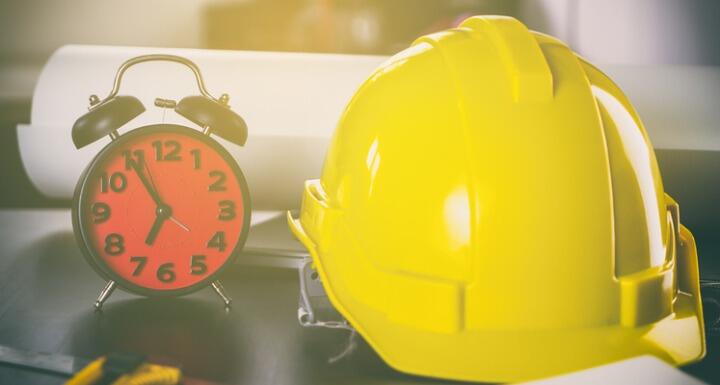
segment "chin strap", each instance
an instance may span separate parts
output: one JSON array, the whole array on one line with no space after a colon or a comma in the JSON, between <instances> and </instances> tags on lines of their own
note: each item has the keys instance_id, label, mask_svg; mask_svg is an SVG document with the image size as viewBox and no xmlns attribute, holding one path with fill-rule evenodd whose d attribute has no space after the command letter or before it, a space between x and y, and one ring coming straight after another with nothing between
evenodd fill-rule
<instances>
[{"instance_id":1,"label":"chin strap","mask_svg":"<svg viewBox=\"0 0 720 385\"><path fill-rule=\"evenodd\" d=\"M344 349L337 355L328 359L328 363L335 363L348 356L356 349L358 336L357 332L348 322L332 305L323 287L317 271L313 268L311 259L307 258L302 261L299 270L299 275L300 291L298 311L298 320L301 326L311 328L315 328L338 329L350 331L347 343Z\"/></svg>"}]
</instances>

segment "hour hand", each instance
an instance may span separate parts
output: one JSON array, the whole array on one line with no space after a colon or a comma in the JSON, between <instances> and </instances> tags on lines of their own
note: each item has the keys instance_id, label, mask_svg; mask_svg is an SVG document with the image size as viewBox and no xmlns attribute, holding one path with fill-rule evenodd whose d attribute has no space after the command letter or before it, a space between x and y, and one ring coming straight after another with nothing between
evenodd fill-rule
<instances>
[{"instance_id":1,"label":"hour hand","mask_svg":"<svg viewBox=\"0 0 720 385\"><path fill-rule=\"evenodd\" d=\"M152 245L154 242L165 220L172 216L171 208L165 205L160 205L156 210L156 217L146 238L145 243L148 245Z\"/></svg>"},{"instance_id":2,"label":"hour hand","mask_svg":"<svg viewBox=\"0 0 720 385\"><path fill-rule=\"evenodd\" d=\"M145 243L148 245L152 245L154 242L164 221L165 221L165 218L160 216L156 216L155 221L154 221L150 230L146 238Z\"/></svg>"}]
</instances>

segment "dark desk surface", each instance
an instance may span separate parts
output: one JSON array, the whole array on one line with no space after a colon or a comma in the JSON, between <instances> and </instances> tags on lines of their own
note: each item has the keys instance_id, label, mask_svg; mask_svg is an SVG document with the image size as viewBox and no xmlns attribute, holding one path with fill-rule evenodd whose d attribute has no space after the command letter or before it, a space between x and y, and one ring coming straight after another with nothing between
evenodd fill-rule
<instances>
[{"instance_id":1,"label":"dark desk surface","mask_svg":"<svg viewBox=\"0 0 720 385\"><path fill-rule=\"evenodd\" d=\"M330 365L328 359L344 349L348 332L303 329L296 322L298 285L296 271L235 265L221 280L234 300L234 307L226 313L219 298L209 288L183 298L147 299L116 291L106 304L102 313L93 312L92 304L104 283L82 258L73 238L68 210L0 210L0 344L29 351L69 354L89 359L113 351L128 351L142 353L152 358L181 365L187 375L223 383L262 384L335 384L341 383L388 384L405 384L434 381L399 374L384 364L363 342L352 355ZM21 370L0 366L0 383L62 383L62 377L34 374L31 378ZM711 382L720 382L720 376L714 368L717 358L712 356L686 370Z\"/></svg>"},{"instance_id":2,"label":"dark desk surface","mask_svg":"<svg viewBox=\"0 0 720 385\"><path fill-rule=\"evenodd\" d=\"M262 384L331 384L344 383L401 384L427 380L400 375L388 367L364 344L351 356L331 365L326 361L345 347L348 332L304 329L297 324L298 283L295 270L235 266L221 279L234 300L232 309L226 313L219 298L208 288L183 298L147 299L117 291L111 296L101 313L93 312L92 304L104 283L86 263L75 244L68 210L2 210L0 214L0 344L29 351L69 354L90 359L111 351L128 351L142 353L152 358L181 365L187 375L223 383ZM0 383L62 383L62 378L48 375L27 377L20 370L0 366Z\"/></svg>"}]
</instances>

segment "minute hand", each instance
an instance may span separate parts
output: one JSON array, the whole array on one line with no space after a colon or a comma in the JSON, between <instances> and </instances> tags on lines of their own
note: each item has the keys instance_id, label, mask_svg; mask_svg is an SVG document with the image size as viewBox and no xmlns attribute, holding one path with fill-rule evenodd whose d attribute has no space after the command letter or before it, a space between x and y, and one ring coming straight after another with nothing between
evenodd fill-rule
<instances>
[{"instance_id":1,"label":"minute hand","mask_svg":"<svg viewBox=\"0 0 720 385\"><path fill-rule=\"evenodd\" d=\"M160 206L164 205L158 193L154 187L147 178L143 171L139 167L138 162L132 162L131 166L154 201L156 205Z\"/></svg>"}]
</instances>

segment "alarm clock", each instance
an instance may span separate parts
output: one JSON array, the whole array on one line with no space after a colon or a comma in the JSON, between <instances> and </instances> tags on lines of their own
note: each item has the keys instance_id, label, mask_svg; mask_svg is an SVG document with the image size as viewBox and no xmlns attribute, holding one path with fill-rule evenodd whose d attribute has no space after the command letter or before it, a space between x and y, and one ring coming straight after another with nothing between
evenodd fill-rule
<instances>
[{"instance_id":1,"label":"alarm clock","mask_svg":"<svg viewBox=\"0 0 720 385\"><path fill-rule=\"evenodd\" d=\"M211 137L215 135L241 147L247 139L247 127L243 119L229 108L227 94L217 99L207 92L199 68L188 59L171 55L144 55L127 60L118 69L112 91L103 100L91 95L89 112L78 118L72 129L72 142L79 149L106 136L111 140L92 160L81 175L75 190L72 211L74 233L85 258L95 271L107 281L95 303L95 308L99 310L116 287L143 296L174 296L187 294L210 285L229 307L231 301L217 277L233 263L246 240L250 224L250 199L246 180L238 164L223 146ZM125 71L133 65L149 61L167 61L183 64L194 73L200 94L185 97L179 101L156 99L155 106L171 109L199 127L195 128L174 124L154 124L136 128L120 135L118 129L146 110L136 97L118 94Z\"/></svg>"}]
</instances>

